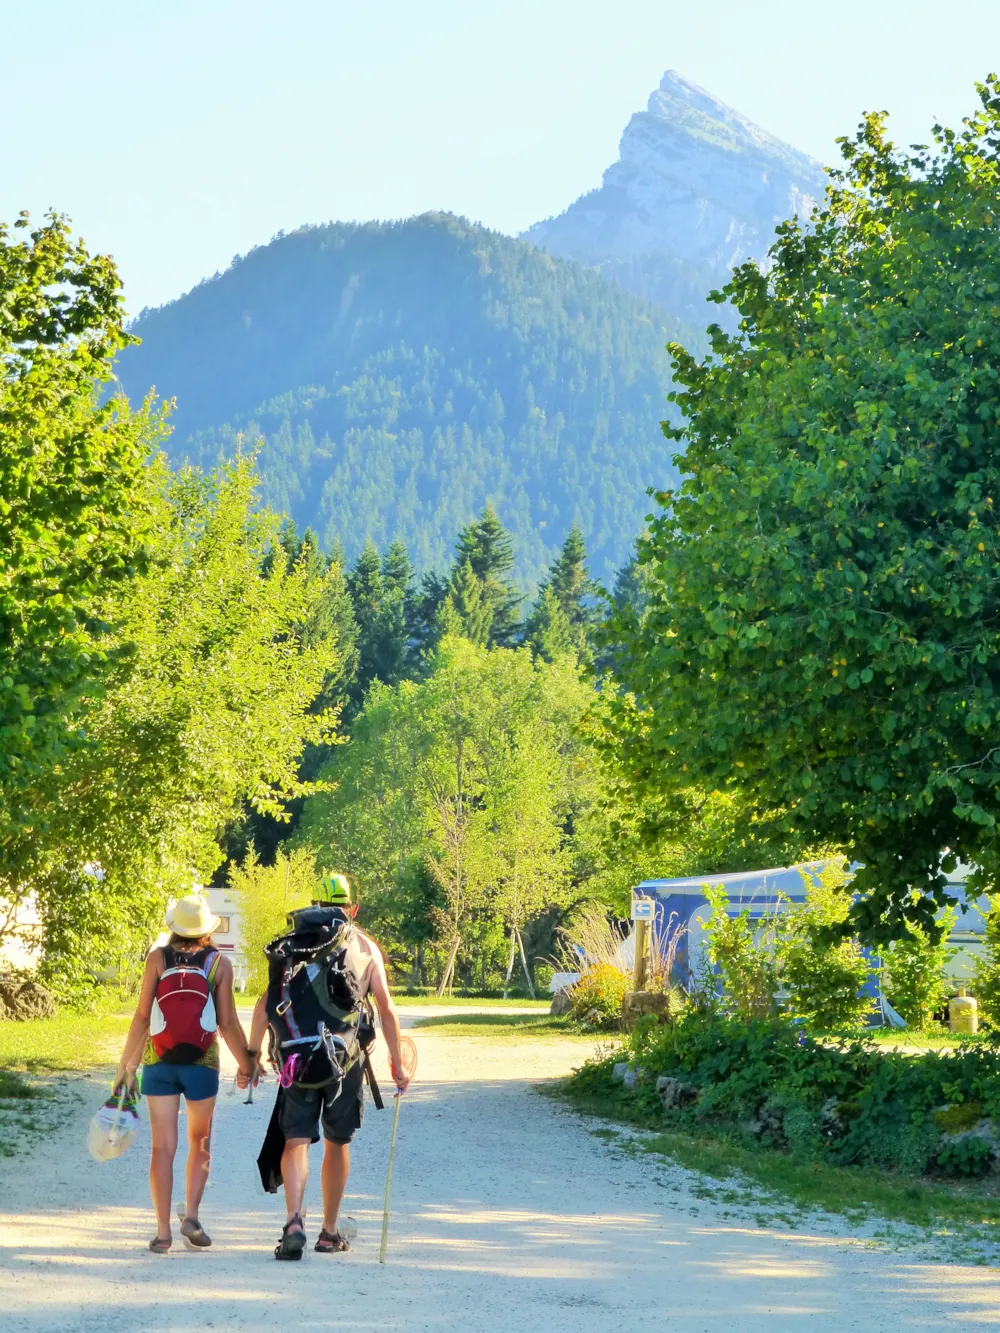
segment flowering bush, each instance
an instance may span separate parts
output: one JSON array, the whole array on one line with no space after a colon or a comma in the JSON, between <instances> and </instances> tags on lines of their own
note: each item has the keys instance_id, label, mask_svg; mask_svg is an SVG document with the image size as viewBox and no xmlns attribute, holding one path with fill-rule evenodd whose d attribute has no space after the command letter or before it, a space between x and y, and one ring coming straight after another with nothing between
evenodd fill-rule
<instances>
[{"instance_id":1,"label":"flowering bush","mask_svg":"<svg viewBox=\"0 0 1000 1333\"><path fill-rule=\"evenodd\" d=\"M621 970L606 962L598 962L587 969L572 989L571 995L572 1003L571 1016L594 1027L605 1028L617 1027L620 1021L624 997L629 988L629 979Z\"/></svg>"}]
</instances>

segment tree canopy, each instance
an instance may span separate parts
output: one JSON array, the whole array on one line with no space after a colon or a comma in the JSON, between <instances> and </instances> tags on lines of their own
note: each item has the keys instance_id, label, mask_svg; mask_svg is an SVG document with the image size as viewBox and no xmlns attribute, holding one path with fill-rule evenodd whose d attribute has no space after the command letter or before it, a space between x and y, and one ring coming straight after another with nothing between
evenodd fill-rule
<instances>
[{"instance_id":1,"label":"tree canopy","mask_svg":"<svg viewBox=\"0 0 1000 1333\"><path fill-rule=\"evenodd\" d=\"M343 866L363 884L367 920L381 923L409 944L436 935L448 954L441 985L448 984L460 949L486 918L495 917L515 934L542 906L562 901L568 884L566 818L573 803L571 770L580 744L574 730L590 696L570 658L551 666L534 659L529 648L491 650L459 637L445 637L436 649L423 680L373 688L348 743L336 751L326 772L331 789L308 800L296 839L324 864ZM400 888L413 880L414 866L422 867L428 894L414 919L398 919L410 899Z\"/></svg>"},{"instance_id":2,"label":"tree canopy","mask_svg":"<svg viewBox=\"0 0 1000 1333\"><path fill-rule=\"evenodd\" d=\"M899 936L909 920L931 930L950 857L974 863L987 883L997 881L1000 801L1000 536L997 520L1000 455L1000 84L992 77L981 89L981 107L958 132L936 126L931 147L900 150L888 140L884 115L872 115L842 147L845 161L812 224L784 223L767 267L741 266L724 292L743 315L739 333L713 332L712 355L702 362L672 345L683 426L666 434L682 442L683 485L659 495L662 508L640 550L648 575L645 616L622 612L618 629L625 649L617 659L646 721L632 732L630 765L640 792L691 780L741 797L807 839L841 847L862 864L853 886L865 892L849 923L875 939Z\"/></svg>"},{"instance_id":3,"label":"tree canopy","mask_svg":"<svg viewBox=\"0 0 1000 1333\"><path fill-rule=\"evenodd\" d=\"M333 719L313 706L335 664L329 641L310 645L306 631L325 592L325 578L310 567L307 551L292 566L272 557L278 545L276 516L254 512L255 478L252 460L244 459L210 476L187 472L172 477L160 463L147 474L153 521L146 539L147 569L117 589L109 610L118 657L86 719L86 738L39 790L38 797L52 808L53 835L45 864L31 882L44 926L48 969L79 983L102 959L141 958L141 945L160 918L166 899L209 879L225 859L219 836L245 803L258 812L286 820L286 803L310 790L297 768L304 745L327 739ZM82 872L85 864L101 867L99 879Z\"/></svg>"},{"instance_id":4,"label":"tree canopy","mask_svg":"<svg viewBox=\"0 0 1000 1333\"><path fill-rule=\"evenodd\" d=\"M113 357L130 340L123 327L119 279L110 258L90 255L58 215L32 231L26 214L10 229L0 224L0 893L12 891L44 854L51 804L32 800L32 793L83 737L77 723L101 685L101 665L109 646L109 626L102 616L109 587L130 578L141 560L146 515L145 464L161 425L148 404L133 413L121 397L99 403L99 385L110 378Z\"/></svg>"}]
</instances>

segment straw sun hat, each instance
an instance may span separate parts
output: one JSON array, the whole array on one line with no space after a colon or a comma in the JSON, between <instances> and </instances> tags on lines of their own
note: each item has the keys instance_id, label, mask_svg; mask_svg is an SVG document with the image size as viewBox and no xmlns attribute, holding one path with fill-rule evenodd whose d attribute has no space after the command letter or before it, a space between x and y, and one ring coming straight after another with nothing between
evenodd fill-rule
<instances>
[{"instance_id":1,"label":"straw sun hat","mask_svg":"<svg viewBox=\"0 0 1000 1333\"><path fill-rule=\"evenodd\" d=\"M206 899L202 894L194 893L178 899L166 912L166 923L173 933L181 937L196 939L211 934L221 926L221 919L212 912Z\"/></svg>"}]
</instances>

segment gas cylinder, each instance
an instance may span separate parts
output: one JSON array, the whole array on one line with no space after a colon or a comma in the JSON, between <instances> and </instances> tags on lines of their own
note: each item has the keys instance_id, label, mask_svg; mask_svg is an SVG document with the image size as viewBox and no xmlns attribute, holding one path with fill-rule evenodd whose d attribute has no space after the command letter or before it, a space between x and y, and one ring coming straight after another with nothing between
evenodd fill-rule
<instances>
[{"instance_id":1,"label":"gas cylinder","mask_svg":"<svg viewBox=\"0 0 1000 1333\"><path fill-rule=\"evenodd\" d=\"M950 1031L955 1034L970 1035L977 1033L978 1029L978 1003L976 999L967 995L965 987L960 987L957 995L950 1000L948 1006Z\"/></svg>"}]
</instances>

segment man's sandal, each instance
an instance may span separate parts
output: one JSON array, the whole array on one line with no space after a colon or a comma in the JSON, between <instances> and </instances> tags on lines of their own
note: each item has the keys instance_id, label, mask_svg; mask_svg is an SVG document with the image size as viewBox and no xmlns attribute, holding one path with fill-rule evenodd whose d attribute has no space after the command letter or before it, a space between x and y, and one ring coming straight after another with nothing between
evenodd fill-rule
<instances>
[{"instance_id":1,"label":"man's sandal","mask_svg":"<svg viewBox=\"0 0 1000 1333\"><path fill-rule=\"evenodd\" d=\"M158 1236L149 1241L148 1248L151 1252L158 1254L166 1254L170 1249L172 1245L172 1238L160 1238Z\"/></svg>"},{"instance_id":2,"label":"man's sandal","mask_svg":"<svg viewBox=\"0 0 1000 1333\"><path fill-rule=\"evenodd\" d=\"M336 1253L348 1251L350 1247L349 1243L338 1231L330 1232L324 1228L320 1233L314 1248L317 1253Z\"/></svg>"},{"instance_id":3,"label":"man's sandal","mask_svg":"<svg viewBox=\"0 0 1000 1333\"><path fill-rule=\"evenodd\" d=\"M301 1217L297 1215L283 1226L281 1242L275 1247L275 1258L279 1260L300 1260L306 1245L306 1238ZM299 1230L293 1231L288 1229L294 1226L298 1226Z\"/></svg>"},{"instance_id":4,"label":"man's sandal","mask_svg":"<svg viewBox=\"0 0 1000 1333\"><path fill-rule=\"evenodd\" d=\"M198 1248L206 1248L211 1246L212 1242L210 1237L198 1220L185 1217L182 1211L178 1210L178 1218L180 1222L180 1234L190 1246Z\"/></svg>"}]
</instances>

